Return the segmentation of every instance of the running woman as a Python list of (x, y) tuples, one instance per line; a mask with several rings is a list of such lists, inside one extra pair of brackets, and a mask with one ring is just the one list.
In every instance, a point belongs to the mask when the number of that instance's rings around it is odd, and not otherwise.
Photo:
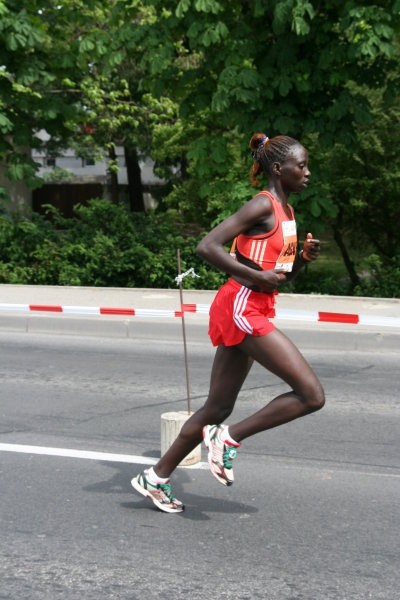
[[(307, 186), (310, 176), (307, 150), (296, 140), (287, 136), (277, 136), (270, 139), (263, 133), (256, 133), (250, 139), (250, 147), (254, 161), (251, 170), (252, 185), (258, 187), (258, 177), (263, 174), (267, 180), (267, 187), (258, 193), (234, 214), (210, 231), (198, 245), (197, 252), (205, 261), (230, 276), (229, 280), (220, 288), (210, 308), (209, 334), (213, 345), (217, 347), (211, 374), (209, 394), (204, 406), (188, 419), (174, 442), (153, 468), (146, 469), (130, 481), (134, 489), (151, 500), (160, 510), (170, 513), (182, 512), (185, 505), (173, 495), (169, 477), (178, 465), (203, 439), (208, 450), (208, 461), (211, 472), (221, 484), (229, 486), (234, 482), (233, 461), (242, 442), (250, 436), (278, 426), (323, 408), (324, 392), (316, 375), (295, 345), (268, 320), (274, 316), (275, 297), (279, 287), (294, 278), (304, 265), (317, 259), (320, 251), (320, 242), (309, 233), (299, 252), (293, 209), (288, 202), (290, 194), (299, 192)], [(289, 384), (290, 391), (279, 395), (254, 414), (239, 422), (229, 425), (224, 423), (233, 410), (237, 397), (254, 361)], [(236, 240), (231, 253), (226, 252), (225, 245), (232, 240)]]

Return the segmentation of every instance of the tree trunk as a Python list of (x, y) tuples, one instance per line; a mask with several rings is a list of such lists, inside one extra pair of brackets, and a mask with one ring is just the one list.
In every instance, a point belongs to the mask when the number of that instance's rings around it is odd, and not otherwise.
[(356, 286), (360, 284), (360, 280), (354, 266), (354, 264), (349, 255), (342, 236), (340, 230), (335, 226), (333, 226), (333, 231), (334, 239), (336, 243), (339, 248), (346, 268), (350, 278), (352, 290)]
[[(108, 173), (110, 182), (110, 191), (111, 201), (116, 204), (118, 204), (119, 200), (118, 173), (113, 170), (115, 169), (109, 169)], [(114, 145), (109, 150), (109, 160), (114, 164), (116, 164), (117, 158)]]
[(145, 208), (144, 204), (143, 189), (141, 175), (141, 170), (137, 153), (135, 148), (127, 147), (125, 145), (124, 150), (128, 181), (128, 195), (131, 212), (144, 212)]

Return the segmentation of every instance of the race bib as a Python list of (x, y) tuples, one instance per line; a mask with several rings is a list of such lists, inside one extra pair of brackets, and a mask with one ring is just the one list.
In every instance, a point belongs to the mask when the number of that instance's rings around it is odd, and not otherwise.
[(292, 221), (282, 221), (283, 244), (283, 248), (276, 262), (275, 269), (286, 272), (292, 272), (297, 250), (297, 238), (296, 223), (293, 219)]

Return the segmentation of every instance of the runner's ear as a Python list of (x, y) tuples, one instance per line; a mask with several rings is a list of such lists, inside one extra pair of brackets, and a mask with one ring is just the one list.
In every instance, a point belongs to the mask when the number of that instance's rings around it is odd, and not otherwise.
[(272, 166), (272, 173), (276, 175), (280, 175), (281, 171), (281, 166), (279, 162), (274, 162)]

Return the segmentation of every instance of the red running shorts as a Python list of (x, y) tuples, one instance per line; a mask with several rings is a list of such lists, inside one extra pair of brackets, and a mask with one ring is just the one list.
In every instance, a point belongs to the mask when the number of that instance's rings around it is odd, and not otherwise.
[(246, 335), (263, 336), (274, 330), (275, 326), (267, 319), (275, 316), (275, 294), (256, 292), (240, 284), (233, 279), (229, 279), (219, 290), (210, 307), (209, 320), (209, 335), (213, 345), (233, 346), (241, 343)]

